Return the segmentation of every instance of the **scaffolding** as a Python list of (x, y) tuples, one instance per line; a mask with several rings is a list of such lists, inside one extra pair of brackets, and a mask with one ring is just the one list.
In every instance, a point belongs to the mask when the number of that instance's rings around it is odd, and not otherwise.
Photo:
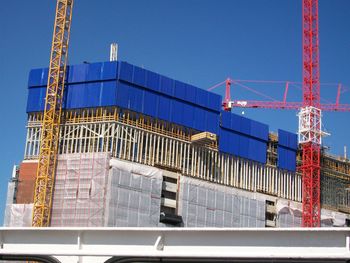
[(106, 198), (110, 157), (108, 153), (85, 153), (81, 154), (71, 154), (59, 155), (55, 181), (55, 187), (53, 199), (51, 226), (74, 226), (97, 227), (104, 226), (106, 207)]
[[(259, 192), (296, 201), (301, 201), (301, 174), (276, 168), (276, 147), (278, 139), (276, 135), (271, 133), (269, 137), (267, 159), (267, 165), (262, 164), (238, 157), (218, 152), (217, 141), (213, 141), (209, 144), (201, 145), (191, 142), (191, 137), (201, 132), (184, 127), (168, 123), (132, 112), (113, 107), (114, 108), (99, 108), (71, 111), (65, 112), (61, 128), (59, 154), (107, 152), (113, 157), (146, 165), (161, 167), (165, 169), (177, 171), (181, 174), (220, 184), (255, 192)], [(323, 152), (321, 171), (321, 203), (324, 208), (349, 212), (350, 198), (348, 191), (350, 183), (350, 161), (343, 159), (338, 159)], [(38, 158), (40, 142), (40, 125), (42, 118), (42, 113), (31, 113), (28, 118), (27, 135), (25, 151), (25, 159), (29, 160)]]
[[(208, 181), (256, 192), (264, 193), (301, 202), (301, 178), (298, 174), (242, 158), (218, 152), (216, 145), (202, 146), (191, 143), (190, 136), (196, 132), (185, 128), (168, 124), (162, 126), (160, 121), (150, 119), (135, 113), (125, 112), (118, 109), (111, 110), (101, 109), (89, 110), (66, 113), (65, 122), (61, 127), (59, 154), (106, 152), (110, 153), (111, 157), (147, 165), (178, 171), (183, 175), (199, 178)], [(28, 121), (25, 159), (36, 159), (38, 154), (38, 147), (40, 135), (40, 114), (31, 114)], [(144, 124), (146, 119), (150, 120), (148, 124)]]

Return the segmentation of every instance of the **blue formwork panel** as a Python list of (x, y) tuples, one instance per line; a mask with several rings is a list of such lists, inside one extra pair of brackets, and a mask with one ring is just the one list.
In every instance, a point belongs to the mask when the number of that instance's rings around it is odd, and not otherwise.
[(289, 149), (279, 145), (277, 149), (278, 159), (278, 160), (277, 164), (278, 168), (285, 169), (291, 171), (296, 171), (296, 151)]
[(239, 148), (238, 155), (244, 158), (249, 158), (249, 143), (250, 139), (248, 137), (241, 135), (239, 137)]
[(182, 100), (186, 100), (186, 89), (187, 84), (184, 83), (176, 80), (174, 82), (174, 97)]
[(219, 95), (214, 93), (208, 92), (208, 108), (219, 112), (221, 110), (222, 100), (222, 96)]
[(102, 63), (101, 74), (101, 80), (116, 80), (118, 77), (118, 62), (114, 61), (110, 61), (112, 62), (104, 62)]
[(105, 81), (101, 83), (100, 99), (99, 106), (111, 106), (116, 105), (116, 87), (117, 83), (114, 79), (114, 81)]
[(286, 131), (279, 129), (278, 130), (278, 144), (286, 147), (290, 147), (288, 145), (288, 133)]
[(160, 76), (160, 92), (168, 96), (174, 97), (174, 80), (173, 80), (169, 78), (164, 76)]
[(220, 137), (219, 138), (219, 151), (224, 152), (235, 155), (240, 157), (245, 158), (262, 163), (266, 163), (267, 142), (262, 140), (250, 137), (241, 133), (223, 128), (220, 128), (219, 133)]
[(251, 124), (252, 120), (248, 119), (249, 118), (240, 117), (241, 121), (240, 119), (240, 132), (247, 135), (251, 135)]
[(101, 82), (95, 82), (91, 83), (86, 83), (85, 85), (85, 89), (83, 93), (84, 97), (82, 104), (81, 108), (92, 107), (98, 107), (102, 105), (100, 105), (101, 91)]
[(28, 89), (27, 105), (26, 110), (27, 113), (32, 112), (34, 112), (43, 111), (45, 106), (46, 88), (47, 87), (36, 87)]
[(241, 132), (242, 130), (241, 126), (242, 120), (243, 118), (240, 116), (236, 114), (232, 114), (231, 112), (230, 128), (230, 129), (235, 131), (237, 132)]
[(156, 73), (150, 71), (146, 71), (146, 86), (147, 88), (157, 92), (161, 91), (160, 90), (160, 75)]
[(207, 107), (208, 103), (208, 94), (210, 94), (206, 91), (202, 89), (200, 89), (198, 88), (196, 92), (196, 99), (195, 103), (203, 107)]
[(125, 62), (120, 62), (119, 65), (119, 69), (118, 67), (119, 73), (118, 75), (119, 79), (120, 79), (126, 82), (132, 83), (133, 79), (133, 70), (134, 66)]
[(34, 87), (45, 86), (47, 85), (48, 73), (48, 68), (43, 68), (39, 69), (32, 69), (29, 74), (28, 83), (28, 87)]
[(163, 96), (159, 96), (158, 111), (158, 118), (163, 120), (168, 121), (170, 122), (172, 117), (172, 106), (171, 99)]
[(83, 108), (85, 105), (85, 93), (84, 95), (85, 89), (85, 83), (82, 84), (80, 83), (76, 84), (73, 84), (68, 86), (66, 89), (67, 94), (66, 95), (66, 104), (65, 102), (66, 109)]
[(82, 83), (70, 84), (66, 87), (65, 91), (64, 108), (67, 109), (86, 108), (116, 105), (116, 97), (115, 93), (116, 89), (116, 81), (108, 81), (104, 82), (98, 82)]
[(199, 107), (194, 107), (194, 119), (193, 128), (200, 131), (205, 131), (206, 129), (206, 111)]
[[(159, 111), (160, 113), (160, 108), (159, 106), (161, 102), (160, 98), (159, 100), (159, 95), (156, 94), (146, 90), (145, 89), (144, 94), (143, 108), (142, 112), (143, 114), (157, 118), (164, 119), (160, 117), (158, 115)], [(165, 110), (163, 107), (163, 113), (168, 115), (165, 116), (170, 116), (170, 112)]]
[(89, 64), (86, 64), (87, 68), (86, 69), (86, 76), (85, 81), (99, 81), (101, 80), (101, 76), (103, 63), (93, 63)]
[(231, 114), (230, 112), (222, 111), (220, 113), (220, 126), (227, 129), (231, 129)]
[(183, 118), (182, 122), (184, 126), (194, 128), (193, 125), (194, 127), (194, 106), (191, 105), (187, 103), (183, 103)]
[(262, 163), (266, 163), (267, 159), (267, 142), (261, 141), (263, 142), (259, 142), (259, 156), (257, 161)]
[(259, 139), (267, 141), (268, 139), (268, 135), (269, 131), (268, 129), (268, 125), (255, 121), (252, 120), (251, 122), (251, 126), (250, 133), (252, 137), (259, 138)]
[(133, 111), (141, 113), (143, 110), (144, 94), (144, 90), (137, 87), (135, 87), (131, 85), (129, 85), (128, 97), (129, 105), (128, 109), (132, 110)]
[(279, 129), (278, 130), (278, 144), (285, 147), (296, 150), (298, 146), (297, 143), (297, 135), (294, 133), (293, 133)]
[(218, 134), (219, 124), (219, 114), (215, 112), (207, 111), (206, 114), (206, 131), (212, 132), (213, 133)]
[(66, 97), (66, 101), (65, 105), (66, 109), (84, 108), (93, 107), (99, 107), (101, 104), (101, 84), (102, 83), (99, 82), (95, 83), (83, 83), (71, 84), (67, 87), (66, 92), (67, 92)]
[(293, 133), (291, 133), (289, 137), (289, 146), (292, 150), (293, 149), (297, 150), (298, 148), (298, 138), (297, 134)]
[(117, 85), (116, 98), (116, 105), (122, 108), (124, 108), (128, 109), (129, 107), (129, 99), (128, 101), (129, 95), (129, 89), (127, 84), (122, 82), (118, 81)]
[(143, 69), (139, 67), (135, 66), (134, 65), (133, 82), (133, 83), (139, 86), (145, 87), (146, 85), (146, 70)]
[(183, 125), (183, 120), (184, 110), (183, 103), (180, 101), (174, 99), (172, 100), (171, 101), (171, 121), (177, 124), (182, 125)]
[(75, 65), (67, 67), (68, 75), (68, 83), (79, 83), (86, 82), (87, 72), (88, 72), (89, 64), (82, 64), (78, 65)]
[(220, 152), (231, 153), (230, 148), (230, 137), (229, 132), (223, 129), (220, 129), (219, 140), (219, 150)]
[(185, 98), (188, 102), (195, 103), (196, 101), (196, 92), (198, 88), (194, 86), (186, 84), (186, 93)]
[(248, 158), (255, 161), (262, 163), (266, 163), (266, 159), (267, 143), (266, 141), (263, 141), (252, 138), (250, 138), (249, 141), (249, 147)]
[(240, 151), (240, 142), (241, 136), (238, 134), (234, 132), (230, 132), (229, 135), (230, 149), (230, 153), (237, 156), (241, 156), (239, 155)]

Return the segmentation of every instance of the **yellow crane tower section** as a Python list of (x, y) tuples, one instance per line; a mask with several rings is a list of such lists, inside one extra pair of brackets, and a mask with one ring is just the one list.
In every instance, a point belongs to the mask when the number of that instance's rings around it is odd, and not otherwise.
[(45, 227), (49, 226), (51, 213), (53, 192), (53, 188), (55, 176), (59, 142), (59, 133), (61, 120), (62, 104), (66, 74), (67, 59), (73, 4), (73, 0), (57, 0), (55, 20), (50, 59), (44, 114), (41, 131), (40, 148), (37, 173), (34, 192), (34, 202), (32, 218), (32, 226), (37, 227)]

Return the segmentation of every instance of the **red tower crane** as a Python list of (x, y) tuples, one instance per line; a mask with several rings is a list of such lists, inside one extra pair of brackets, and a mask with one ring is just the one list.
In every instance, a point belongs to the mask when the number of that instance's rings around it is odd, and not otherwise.
[(290, 109), (299, 110), (299, 129), (298, 134), (299, 138), (299, 142), (302, 148), (302, 162), (299, 170), (302, 174), (302, 201), (303, 205), (302, 218), (302, 223), (303, 227), (320, 227), (320, 153), (323, 133), (321, 128), (322, 122), (322, 111), (350, 111), (350, 104), (340, 104), (339, 99), (341, 91), (341, 86), (338, 87), (338, 91), (336, 103), (320, 104), (320, 80), (319, 51), (318, 0), (303, 0), (302, 5), (302, 17), (303, 21), (302, 36), (303, 58), (303, 77), (302, 86), (303, 102), (287, 102), (286, 100), (289, 84), (287, 81), (283, 101), (251, 101), (243, 100), (231, 101), (230, 94), (231, 83), (236, 83), (240, 85), (237, 81), (229, 79), (209, 89), (209, 91), (225, 83), (226, 87), (225, 97), (222, 105), (225, 111), (229, 111), (234, 107), (258, 108), (279, 109)]
[(302, 147), (302, 163), (301, 167), (302, 175), (302, 187), (303, 191), (302, 200), (303, 207), (302, 216), (302, 221), (303, 227), (320, 227), (320, 151), (322, 134), (321, 125), (320, 92), (319, 40), (318, 15), (318, 0), (303, 0), (302, 14), (303, 24), (303, 82), (302, 86), (303, 96), (303, 104), (299, 112), (299, 142)]

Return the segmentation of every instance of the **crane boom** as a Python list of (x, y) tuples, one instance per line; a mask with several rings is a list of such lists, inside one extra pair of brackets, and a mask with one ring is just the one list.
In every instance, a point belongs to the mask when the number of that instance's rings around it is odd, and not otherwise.
[(40, 143), (40, 149), (37, 173), (34, 192), (34, 202), (32, 218), (32, 226), (37, 227), (49, 227), (52, 202), (54, 180), (55, 176), (58, 150), (59, 140), (59, 132), (61, 120), (62, 102), (65, 82), (69, 40), (73, 5), (73, 0), (57, 0), (55, 20), (48, 76), (44, 114), (42, 124)]

